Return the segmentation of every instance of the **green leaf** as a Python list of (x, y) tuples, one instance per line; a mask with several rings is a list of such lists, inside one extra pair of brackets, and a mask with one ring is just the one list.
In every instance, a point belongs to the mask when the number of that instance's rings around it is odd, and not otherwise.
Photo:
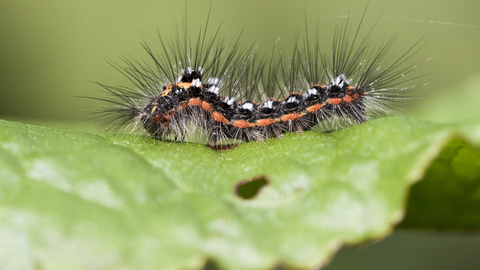
[(480, 228), (480, 151), (462, 140), (454, 140), (448, 144), (426, 172), (424, 180), (417, 184), (413, 187), (409, 197), (408, 204), (409, 205), (406, 217), (400, 226), (406, 228), (438, 229), (461, 230), (474, 230), (478, 231)]
[[(268, 268), (280, 263), (298, 267), (316, 267), (324, 264), (343, 243), (355, 244), (385, 236), (404, 215), (406, 199), (410, 186), (432, 170), (434, 174), (427, 181), (434, 182), (438, 171), (431, 163), (441, 153), (445, 160), (457, 157), (441, 150), (458, 134), (465, 134), (470, 141), (480, 142), (480, 125), (444, 126), (391, 116), (332, 133), (306, 132), (302, 134), (288, 134), (281, 140), (242, 144), (234, 149), (219, 152), (195, 143), (180, 144), (156, 141), (149, 138), (127, 135), (113, 135), (99, 136), (78, 132), (0, 121), (0, 260), (6, 268), (73, 269), (177, 269), (202, 267), (207, 257), (213, 259), (221, 267), (232, 269)], [(458, 165), (474, 159), (463, 173), (476, 178), (480, 156), (470, 153), (458, 157)], [(480, 228), (479, 220), (470, 219), (469, 228)], [(408, 217), (418, 222), (418, 213)], [(449, 199), (456, 200), (466, 189)]]

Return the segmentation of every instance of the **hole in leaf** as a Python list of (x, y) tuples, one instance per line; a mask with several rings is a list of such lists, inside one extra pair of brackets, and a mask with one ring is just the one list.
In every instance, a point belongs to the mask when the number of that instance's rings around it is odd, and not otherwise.
[(240, 197), (243, 199), (251, 199), (257, 195), (263, 187), (269, 184), (269, 182), (268, 177), (264, 176), (261, 176), (238, 182), (236, 186), (235, 187), (235, 193)]

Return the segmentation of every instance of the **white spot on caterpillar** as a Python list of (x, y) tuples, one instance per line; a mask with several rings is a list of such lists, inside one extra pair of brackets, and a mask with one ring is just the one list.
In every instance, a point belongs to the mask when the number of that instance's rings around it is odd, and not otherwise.
[(240, 108), (245, 109), (251, 111), (253, 111), (253, 104), (249, 102), (245, 103), (240, 106)]
[(344, 74), (340, 74), (340, 75), (333, 79), (332, 80), (332, 84), (335, 85), (339, 86), (340, 87), (344, 87), (345, 83), (350, 84), (350, 83), (349, 79), (348, 81), (345, 75)]
[(209, 92), (211, 92), (216, 94), (217, 96), (219, 93), (219, 88), (216, 86), (212, 86), (206, 90)]
[[(190, 67), (188, 67), (187, 70), (183, 69), (181, 69), (181, 74), (184, 75), (188, 75), (192, 74), (195, 70), (194, 68)], [(198, 71), (200, 74), (201, 76), (203, 73), (203, 69), (202, 67), (198, 67)]]
[(202, 81), (201, 83), (200, 79), (196, 79), (192, 80), (192, 83), (191, 83), (193, 87), (201, 87), (202, 85)]
[(234, 104), (235, 100), (235, 98), (233, 97), (227, 97), (229, 96), (226, 97), (223, 99), (225, 103), (226, 103), (230, 106), (232, 106)]
[(268, 100), (259, 106), (262, 108), (273, 108), (273, 102), (272, 100)]
[(313, 88), (312, 89), (308, 89), (308, 94), (311, 95), (317, 95), (318, 93), (317, 89)]
[(287, 98), (289, 99), (285, 102), (283, 103), (299, 103), (299, 102), (297, 98), (292, 96), (293, 97)]

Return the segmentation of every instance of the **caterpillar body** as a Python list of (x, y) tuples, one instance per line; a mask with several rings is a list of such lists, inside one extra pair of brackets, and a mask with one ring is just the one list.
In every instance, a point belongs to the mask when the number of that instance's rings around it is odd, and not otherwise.
[(402, 98), (402, 91), (409, 88), (408, 83), (412, 80), (404, 76), (416, 69), (415, 65), (404, 66), (416, 44), (396, 58), (386, 58), (394, 38), (374, 49), (368, 37), (358, 41), (361, 21), (353, 38), (349, 39), (348, 22), (343, 26), (337, 28), (333, 40), (332, 56), (328, 56), (320, 48), (321, 39), (317, 38), (312, 45), (307, 38), (301, 46), (295, 45), (294, 52), (287, 60), (274, 51), (267, 61), (256, 53), (255, 45), (242, 50), (237, 42), (229, 49), (218, 36), (218, 29), (211, 38), (207, 39), (207, 27), (199, 32), (196, 43), (192, 43), (186, 35), (171, 42), (165, 42), (160, 38), (161, 48), (159, 55), (146, 45), (145, 49), (155, 65), (149, 65), (124, 58), (127, 67), (118, 68), (134, 85), (127, 87), (116, 87), (100, 84), (110, 96), (104, 100), (112, 106), (100, 112), (104, 123), (115, 130), (128, 126), (147, 131), (154, 139), (184, 142), (186, 135), (193, 135), (199, 128), (206, 131), (209, 145), (225, 144), (232, 140), (251, 141), (262, 141), (268, 138), (282, 138), (286, 132), (302, 133), (318, 124), (331, 123), (341, 117), (351, 124), (364, 122), (374, 116), (392, 113), (392, 101)]

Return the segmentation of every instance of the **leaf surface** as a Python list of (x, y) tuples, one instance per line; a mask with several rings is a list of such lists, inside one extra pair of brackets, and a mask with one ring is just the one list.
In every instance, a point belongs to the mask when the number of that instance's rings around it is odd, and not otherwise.
[[(282, 263), (289, 266), (314, 268), (323, 265), (343, 243), (355, 244), (385, 236), (404, 215), (407, 196), (411, 185), (427, 174), (424, 189), (412, 198), (407, 218), (403, 224), (407, 227), (422, 227), (422, 200), (435, 184), (445, 185), (445, 181), (436, 182), (444, 161), (454, 164), (454, 169), (469, 164), (459, 177), (466, 175), (471, 186), (478, 187), (478, 167), (480, 156), (472, 146), (455, 138), (462, 134), (468, 142), (480, 143), (480, 125), (446, 126), (397, 117), (389, 117), (330, 133), (306, 132), (302, 134), (288, 134), (281, 140), (268, 140), (263, 143), (247, 143), (227, 151), (215, 151), (200, 144), (159, 142), (149, 138), (129, 135), (99, 135), (0, 121), (0, 238), (3, 242), (0, 248), (0, 259), (8, 269), (178, 269), (201, 267), (207, 258), (212, 258), (224, 269), (262, 269)], [(459, 143), (471, 148), (474, 154), (452, 155), (449, 149)], [(471, 190), (467, 187), (451, 194), (447, 200), (454, 200)], [(443, 222), (440, 212), (432, 212), (428, 223)], [(467, 228), (480, 228), (480, 220), (471, 217)], [(456, 209), (474, 209), (458, 203)], [(477, 201), (478, 193), (469, 194)], [(458, 223), (446, 225), (454, 228)]]

